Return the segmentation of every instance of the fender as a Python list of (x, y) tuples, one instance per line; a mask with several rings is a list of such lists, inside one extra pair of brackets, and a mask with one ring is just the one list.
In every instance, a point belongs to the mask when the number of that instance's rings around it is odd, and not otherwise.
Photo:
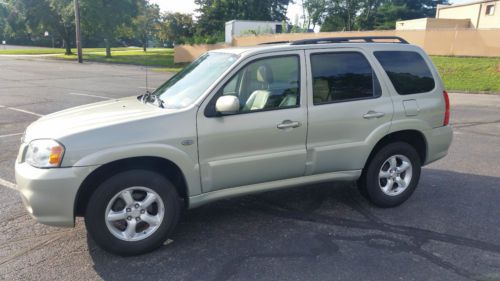
[(74, 164), (75, 167), (98, 166), (124, 159), (138, 157), (158, 157), (163, 158), (172, 162), (179, 167), (184, 175), (187, 184), (188, 196), (193, 196), (201, 194), (200, 174), (198, 162), (185, 152), (173, 146), (162, 144), (136, 144), (110, 148), (98, 151), (82, 158)]
[(416, 119), (402, 119), (400, 120), (394, 120), (391, 125), (391, 128), (389, 133), (406, 130), (413, 130), (418, 131), (424, 134), (425, 136), (424, 132), (432, 129), (428, 122), (422, 120)]

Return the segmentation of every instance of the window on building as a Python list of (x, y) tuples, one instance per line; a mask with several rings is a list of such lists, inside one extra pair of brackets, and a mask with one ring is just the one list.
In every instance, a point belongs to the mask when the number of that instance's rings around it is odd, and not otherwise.
[(487, 5), (486, 8), (486, 15), (494, 15), (495, 10), (495, 6), (494, 4), (492, 5)]

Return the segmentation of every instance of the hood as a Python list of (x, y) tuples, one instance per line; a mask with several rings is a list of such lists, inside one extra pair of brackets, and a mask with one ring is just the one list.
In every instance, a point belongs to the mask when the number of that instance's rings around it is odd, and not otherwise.
[(59, 139), (65, 136), (85, 131), (140, 119), (143, 119), (160, 115), (178, 110), (163, 109), (150, 104), (145, 104), (141, 102), (135, 97), (118, 99), (81, 106), (61, 111), (45, 116), (33, 123), (27, 128), (24, 141), (28, 142), (34, 139), (42, 139), (46, 138), (55, 139)]

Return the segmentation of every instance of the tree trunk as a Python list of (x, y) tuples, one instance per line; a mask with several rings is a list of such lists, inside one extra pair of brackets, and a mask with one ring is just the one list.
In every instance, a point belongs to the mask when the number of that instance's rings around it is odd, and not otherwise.
[(65, 55), (70, 55), (72, 54), (71, 47), (69, 41), (70, 40), (64, 39), (63, 40), (63, 44), (65, 47)]
[(111, 56), (111, 48), (109, 42), (109, 40), (108, 39), (104, 39), (105, 43), (106, 53), (106, 57), (110, 58)]

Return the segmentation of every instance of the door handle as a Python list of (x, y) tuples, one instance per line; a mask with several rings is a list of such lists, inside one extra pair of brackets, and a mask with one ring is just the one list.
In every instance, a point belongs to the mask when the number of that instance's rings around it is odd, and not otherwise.
[(380, 118), (385, 116), (385, 113), (381, 112), (370, 111), (368, 112), (364, 115), (363, 116), (364, 119), (369, 119)]
[(276, 126), (278, 127), (276, 128), (280, 129), (297, 128), (301, 126), (301, 123), (297, 121), (286, 120)]

